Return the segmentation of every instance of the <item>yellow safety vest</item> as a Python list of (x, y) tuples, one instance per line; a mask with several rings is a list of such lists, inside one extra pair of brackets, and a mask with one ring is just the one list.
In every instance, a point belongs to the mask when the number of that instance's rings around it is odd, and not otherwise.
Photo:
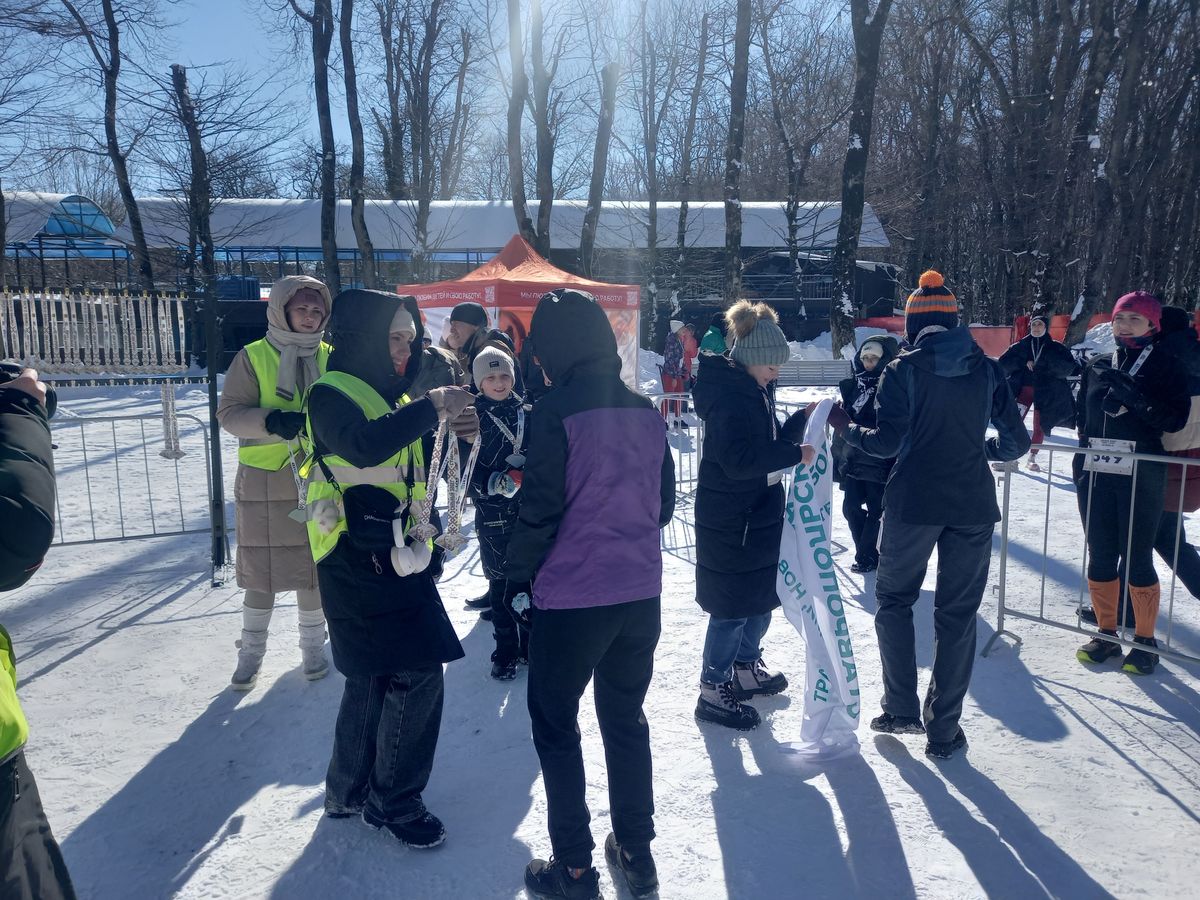
[[(364, 468), (354, 466), (344, 458), (329, 453), (321, 456), (324, 467), (311, 460), (306, 463), (303, 475), (312, 478), (308, 485), (307, 502), (309, 513), (307, 531), (314, 560), (319, 562), (334, 549), (347, 527), (340, 493), (355, 484), (370, 484), (382, 487), (401, 501), (421, 502), (426, 499), (426, 475), (423, 445), (419, 439), (377, 465)], [(333, 371), (324, 374), (312, 387), (323, 385), (336, 389), (356, 404), (369, 421), (380, 418), (393, 411), (393, 407), (367, 383), (345, 372)], [(411, 463), (413, 484), (411, 498), (406, 480)], [(399, 406), (404, 406), (412, 400), (406, 395), (400, 398)], [(337, 483), (337, 488), (326, 479), (325, 469)], [(307, 427), (309, 435), (313, 433), (310, 418)]]
[(15, 666), (15, 657), (8, 632), (0, 625), (0, 763), (5, 762), (25, 745), (28, 735), (28, 725), (16, 696), (17, 680)]
[[(245, 349), (259, 387), (259, 407), (292, 411), (302, 411), (303, 393), (298, 393), (289, 401), (275, 395), (281, 353), (265, 338), (247, 345)], [(241, 464), (260, 469), (276, 471), (288, 464), (288, 446), (286, 441), (274, 434), (262, 439), (242, 439), (237, 458)], [(321, 343), (316, 354), (318, 372), (322, 375), (326, 372), (328, 358), (332, 349), (329, 344)], [(300, 439), (307, 455), (307, 438), (302, 432)]]

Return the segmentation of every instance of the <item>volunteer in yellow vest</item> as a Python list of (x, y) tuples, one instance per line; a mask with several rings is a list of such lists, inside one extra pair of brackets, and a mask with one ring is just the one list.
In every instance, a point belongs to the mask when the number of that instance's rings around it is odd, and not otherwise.
[(443, 698), (443, 664), (465, 655), (441, 602), (435, 582), (441, 563), (441, 550), (404, 537), (406, 528), (426, 490), (426, 468), (439, 416), (449, 419), (460, 437), (471, 438), (479, 431), (470, 393), (459, 387), (435, 387), (423, 399), (411, 400), (406, 392), (421, 371), (423, 329), (415, 300), (383, 292), (352, 289), (338, 294), (329, 327), (334, 348), (326, 374), (311, 387), (306, 403), (315, 462), (311, 470), (309, 535), (329, 628), (334, 664), (346, 678), (326, 783), (325, 811), (332, 818), (358, 817), (412, 847), (434, 847), (445, 839), (443, 824), (424, 807), (421, 796), (430, 775), (440, 727)]
[(268, 335), (240, 350), (227, 371), (217, 415), (221, 428), (239, 438), (239, 464), (235, 484), (237, 557), (237, 584), (245, 590), (237, 666), (230, 683), (234, 690), (247, 691), (254, 686), (266, 649), (269, 626), (277, 593), (296, 591), (303, 673), (311, 681), (329, 673), (324, 651), (325, 622), (302, 515), (295, 515), (300, 497), (293, 461), (298, 469), (305, 461), (302, 403), (305, 391), (324, 371), (331, 348), (321, 340), (332, 302), (328, 288), (317, 279), (302, 275), (284, 277), (273, 284), (267, 308)]
[[(40, 566), (54, 534), (55, 487), (50, 430), (46, 385), (38, 380), (36, 371), (5, 363), (0, 364), (0, 581), (0, 591), (12, 591), (24, 585)], [(16, 658), (8, 632), (0, 625), (0, 897), (4, 900), (73, 900), (75, 894), (63, 858), (42, 807), (36, 783), (26, 763), (24, 750), (30, 729), (17, 698)], [(39, 728), (56, 726), (52, 721), (40, 723)]]

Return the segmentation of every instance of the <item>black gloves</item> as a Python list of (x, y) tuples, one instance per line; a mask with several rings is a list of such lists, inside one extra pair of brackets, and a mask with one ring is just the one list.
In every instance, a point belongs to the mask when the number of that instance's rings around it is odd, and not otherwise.
[(852, 422), (851, 418), (844, 408), (840, 404), (836, 404), (829, 410), (827, 421), (829, 426), (838, 434), (842, 433)]
[(286, 440), (293, 440), (304, 427), (306, 418), (303, 413), (275, 409), (266, 416), (265, 427), (267, 431)]
[(1114, 368), (1106, 368), (1101, 371), (1098, 376), (1102, 384), (1108, 388), (1108, 393), (1102, 404), (1103, 411), (1110, 415), (1117, 415), (1122, 407), (1135, 411), (1143, 410), (1147, 405), (1146, 401), (1132, 376), (1122, 370)]
[(808, 407), (794, 413), (788, 417), (779, 430), (779, 439), (795, 444), (803, 443), (804, 436), (808, 413)]

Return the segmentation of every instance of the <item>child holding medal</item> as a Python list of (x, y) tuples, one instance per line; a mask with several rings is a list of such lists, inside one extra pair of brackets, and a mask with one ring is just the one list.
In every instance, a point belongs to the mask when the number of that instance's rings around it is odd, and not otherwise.
[(512, 680), (516, 675), (518, 662), (527, 658), (528, 634), (511, 607), (513, 596), (531, 591), (528, 583), (510, 583), (504, 575), (507, 547), (518, 517), (520, 489), (527, 430), (527, 410), (521, 397), (513, 391), (515, 377), (512, 356), (495, 347), (485, 347), (472, 363), (472, 377), (479, 391), (475, 404), (480, 421), (479, 454), (472, 478), (471, 492), (476, 510), (475, 527), (479, 539), (481, 560), (488, 579), (495, 647), (492, 657), (491, 676), (498, 680)]

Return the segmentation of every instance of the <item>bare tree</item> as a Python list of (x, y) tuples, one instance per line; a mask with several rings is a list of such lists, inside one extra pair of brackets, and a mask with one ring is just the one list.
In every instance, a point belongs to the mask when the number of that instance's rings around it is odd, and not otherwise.
[(346, 107), (351, 137), (351, 159), (350, 182), (351, 220), (362, 262), (362, 273), (364, 285), (372, 289), (379, 287), (378, 274), (374, 248), (365, 218), (365, 149), (362, 122), (359, 111), (358, 83), (353, 36), (353, 18), (354, 0), (342, 0), (339, 25)]
[(302, 9), (295, 0), (288, 0), (288, 4), (296, 16), (308, 26), (314, 73), (314, 91), (321, 144), (320, 188), (321, 214), (320, 229), (325, 281), (332, 294), (340, 292), (340, 273), (336, 240), (336, 168), (337, 154), (333, 131), (329, 89), (329, 58), (334, 30), (334, 18), (331, 0), (313, 0), (311, 11)]
[(672, 268), (671, 306), (676, 309), (679, 305), (685, 262), (688, 219), (688, 202), (691, 195), (693, 163), (693, 146), (699, 106), (706, 79), (710, 20), (709, 14), (706, 10), (701, 14), (694, 76), (688, 102), (688, 111), (684, 121), (679, 163), (680, 167), (677, 191), (679, 206), (676, 233), (675, 257)]
[(743, 162), (746, 104), (752, 8), (752, 0), (738, 0), (737, 6), (730, 88), (730, 106), (728, 136), (726, 146), (726, 167), (724, 189), (725, 217), (725, 240), (726, 270), (724, 288), (726, 305), (732, 304), (741, 296), (743, 266), (741, 257), (742, 217), (740, 186)]
[(143, 224), (129, 175), (128, 158), (135, 144), (124, 145), (119, 137), (118, 116), (120, 80), (124, 55), (122, 49), (122, 25), (138, 21), (144, 26), (153, 21), (155, 4), (151, 1), (123, 3), (118, 9), (113, 0), (99, 0), (98, 9), (93, 3), (90, 8), (70, 0), (60, 0), (74, 26), (74, 36), (83, 41), (101, 76), (103, 87), (103, 117), (105, 146), (120, 193), (133, 243), (133, 253), (143, 288), (152, 293), (155, 289), (154, 276)]
[(850, 111), (849, 136), (842, 176), (841, 211), (837, 238), (832, 257), (834, 284), (830, 315), (832, 345), (836, 356), (848, 345), (853, 349), (855, 305), (854, 298), (858, 243), (865, 200), (865, 183), (882, 35), (891, 6), (891, 0), (879, 0), (873, 13), (868, 0), (851, 0), (850, 4), (855, 50), (855, 79)]
[(610, 62), (602, 69), (602, 96), (593, 159), (592, 174), (584, 220), (582, 228), (579, 256), (581, 271), (587, 277), (592, 277), (592, 259), (598, 222), (604, 197), (604, 189), (610, 140), (615, 112), (617, 88), (620, 76), (620, 63)]
[(524, 181), (524, 164), (522, 146), (522, 129), (523, 115), (529, 92), (528, 79), (525, 68), (522, 21), (521, 17), (520, 0), (507, 0), (508, 24), (508, 42), (510, 62), (510, 88), (507, 117), (507, 140), (509, 189), (519, 234), (532, 245), (537, 245), (538, 237), (529, 214)]

